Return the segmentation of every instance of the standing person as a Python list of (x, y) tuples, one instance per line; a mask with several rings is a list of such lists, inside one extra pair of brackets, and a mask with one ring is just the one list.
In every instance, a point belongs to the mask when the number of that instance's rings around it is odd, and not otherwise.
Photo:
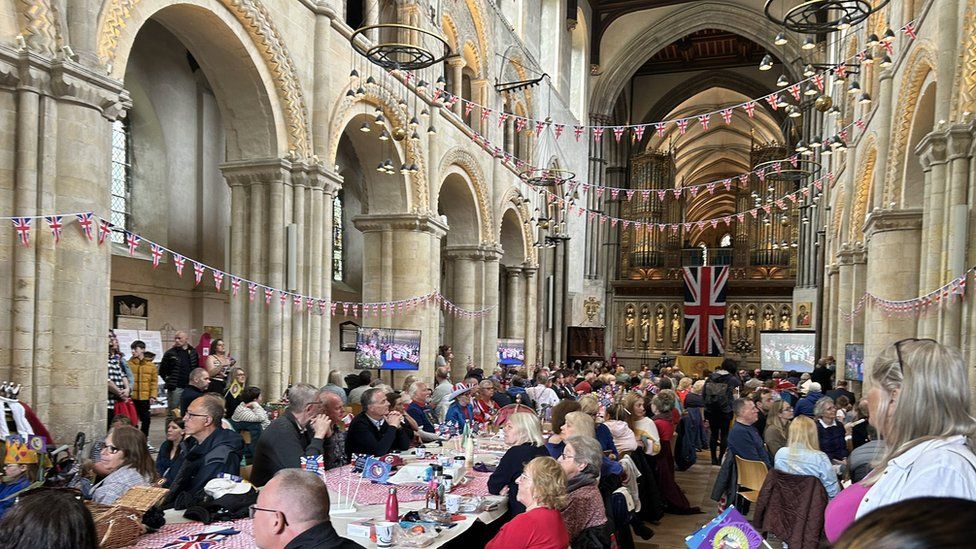
[(730, 359), (725, 359), (719, 369), (710, 375), (706, 380), (703, 391), (703, 396), (705, 403), (705, 417), (709, 424), (711, 431), (709, 445), (713, 465), (719, 465), (729, 443), (729, 429), (733, 414), (732, 403), (736, 398), (741, 382), (729, 371), (735, 371), (736, 362)]
[(141, 431), (148, 439), (151, 419), (151, 405), (155, 403), (158, 395), (158, 373), (157, 368), (153, 361), (152, 353), (146, 353), (146, 344), (140, 340), (136, 340), (131, 344), (132, 356), (128, 362), (129, 368), (133, 373), (135, 381), (131, 396), (139, 418)]
[(108, 392), (107, 403), (107, 424), (110, 429), (115, 415), (115, 405), (119, 402), (124, 402), (131, 397), (131, 387), (122, 366), (123, 362), (120, 360), (110, 360), (108, 364), (107, 379), (107, 388)]
[(535, 375), (535, 381), (536, 385), (526, 388), (525, 391), (535, 404), (535, 409), (540, 415), (545, 416), (545, 412), (557, 403), (559, 399), (552, 387), (552, 379), (544, 372), (540, 372)]
[[(442, 401), (453, 392), (453, 386), (450, 381), (450, 369), (446, 366), (440, 366), (435, 369), (435, 382), (433, 392), (430, 401), (430, 407), (436, 411), (441, 408)], [(441, 419), (440, 413), (436, 415)], [(442, 408), (446, 411), (446, 406)]]
[(199, 366), (199, 360), (196, 351), (188, 342), (187, 334), (183, 331), (179, 331), (175, 334), (173, 346), (165, 352), (160, 364), (159, 373), (164, 379), (167, 392), (167, 406), (169, 410), (178, 409), (180, 405), (182, 392), (188, 386), (190, 373)]
[(232, 416), (240, 403), (240, 398), (243, 390), (247, 385), (247, 376), (245, 371), (239, 367), (235, 367), (231, 369), (227, 387), (223, 395), (225, 400), (225, 407), (228, 419)]
[(211, 344), (205, 365), (211, 380), (207, 391), (220, 394), (224, 394), (228, 380), (228, 374), (230, 369), (235, 365), (237, 361), (227, 353), (225, 341), (221, 339), (215, 339)]
[(441, 345), (438, 350), (438, 354), (435, 361), (435, 367), (439, 368), (444, 367), (448, 368), (448, 372), (450, 369), (451, 363), (453, 359), (453, 351), (451, 345)]

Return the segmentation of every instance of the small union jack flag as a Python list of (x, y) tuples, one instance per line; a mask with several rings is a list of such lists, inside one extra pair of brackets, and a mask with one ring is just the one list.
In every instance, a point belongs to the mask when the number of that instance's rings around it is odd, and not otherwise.
[(141, 241), (141, 237), (133, 233), (126, 231), (126, 237), (125, 239), (128, 247), (129, 255), (132, 256), (135, 252), (139, 245)]
[(616, 142), (619, 143), (624, 132), (626, 128), (621, 126), (617, 126), (619, 127), (613, 127), (612, 129), (615, 139)]
[(711, 114), (705, 114), (698, 116), (698, 120), (703, 130), (706, 131), (708, 130), (710, 121)]
[(835, 75), (842, 80), (846, 78), (846, 74), (847, 68), (845, 63), (840, 63), (834, 70)]
[(254, 301), (257, 288), (257, 284), (249, 281), (248, 286), (249, 300)]
[(470, 115), (474, 107), (475, 106), (471, 103), (466, 101), (464, 103), (464, 114), (466, 117)]
[(721, 111), (721, 115), (727, 125), (731, 123), (733, 114), (733, 110), (730, 108), (728, 108)]
[(283, 309), (287, 301), (288, 295), (286, 292), (283, 292), (279, 291), (279, 297), (280, 305)]
[(583, 133), (585, 128), (582, 126), (574, 126), (574, 131), (575, 139), (578, 143), (579, 142)]
[(62, 216), (58, 215), (56, 216), (47, 216), (44, 218), (51, 231), (53, 235), (55, 240), (55, 244), (60, 242), (61, 235), (63, 228), (62, 220), (63, 220)]
[(90, 241), (94, 240), (93, 221), (93, 213), (89, 212), (76, 214), (78, 220), (79, 226), (88, 240)]
[(565, 126), (565, 124), (554, 124), (553, 127), (554, 133), (556, 140), (558, 140), (562, 134), (564, 130)]
[(756, 101), (750, 101), (743, 105), (743, 107), (746, 111), (748, 116), (750, 119), (754, 118), (754, 113), (756, 106)]
[(662, 123), (657, 123), (655, 124), (655, 128), (656, 132), (659, 137), (663, 137), (664, 135), (667, 124), (666, 122), (660, 122)]
[(29, 246), (30, 240), (30, 234), (32, 219), (28, 217), (17, 217), (12, 220), (16, 231), (21, 241), (24, 246)]
[(824, 92), (824, 77), (823, 73), (817, 73), (811, 78), (814, 84), (820, 92)]
[(296, 310), (300, 309), (300, 308), (302, 304), (302, 297), (298, 295), (294, 295), (292, 296), (294, 309)]
[(224, 276), (224, 273), (217, 270), (213, 270), (213, 276), (215, 288), (217, 292), (221, 291), (222, 284)]
[(265, 288), (264, 290), (266, 306), (271, 304), (273, 293), (273, 289), (269, 288)]
[(778, 110), (779, 106), (778, 107), (779, 99), (779, 93), (775, 93), (770, 95), (765, 98), (766, 101), (774, 111)]
[(112, 224), (105, 220), (100, 220), (99, 225), (98, 243), (100, 246), (111, 233)]
[(488, 108), (482, 106), (481, 110), (481, 114), (480, 116), (483, 123), (487, 121), (492, 112), (492, 110)]
[(185, 261), (185, 257), (175, 253), (173, 255), (174, 265), (176, 269), (178, 276), (182, 277)]
[(916, 29), (914, 25), (916, 21), (911, 21), (905, 25), (902, 30), (910, 39), (914, 40), (917, 38)]
[(203, 275), (205, 271), (205, 266), (202, 264), (194, 261), (193, 264), (194, 273), (195, 281), (195, 286), (200, 284)]
[(688, 125), (688, 119), (678, 119), (677, 123), (679, 130), (680, 135), (684, 135), (686, 132)]
[(788, 87), (789, 92), (793, 97), (795, 101), (800, 101), (801, 94), (801, 90), (799, 84), (794, 84)]
[(633, 131), (636, 141), (641, 141), (645, 132), (647, 125), (640, 125), (633, 128)]
[(516, 117), (515, 120), (516, 132), (521, 133), (524, 129), (528, 121), (526, 118)]
[(154, 269), (158, 267), (160, 261), (164, 254), (161, 247), (155, 243), (150, 244), (153, 266)]
[(537, 121), (535, 124), (535, 132), (537, 137), (541, 135), (542, 132), (546, 125), (544, 121)]
[(764, 182), (765, 180), (765, 170), (763, 167), (762, 169), (756, 170), (756, 174), (760, 181), (760, 182)]
[(882, 41), (881, 44), (884, 48), (885, 49), (887, 54), (890, 56), (894, 55), (894, 50), (893, 45), (891, 42), (887, 41)]
[(241, 279), (237, 277), (232, 276), (231, 278), (232, 292), (232, 296), (236, 297), (239, 291), (241, 283)]
[(723, 182), (724, 187), (726, 191), (730, 191), (731, 189), (732, 182), (731, 178), (726, 178)]
[(597, 128), (593, 128), (593, 135), (594, 139), (597, 143), (601, 142), (603, 134), (604, 134), (605, 130), (605, 128), (601, 127), (595, 127)]
[(509, 117), (509, 114), (505, 112), (501, 112), (498, 116), (498, 127), (502, 127)]

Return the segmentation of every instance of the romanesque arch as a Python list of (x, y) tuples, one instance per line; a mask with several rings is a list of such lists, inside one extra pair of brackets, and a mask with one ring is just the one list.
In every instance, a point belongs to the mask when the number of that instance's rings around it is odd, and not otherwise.
[(461, 148), (452, 148), (442, 157), (438, 173), (446, 175), (455, 166), (463, 173), (470, 182), (476, 199), (479, 219), (479, 230), (482, 242), (489, 243), (497, 242), (495, 235), (494, 226), (489, 189), (480, 166), (474, 156), (466, 150)]
[(933, 71), (936, 65), (934, 48), (928, 41), (919, 41), (905, 64), (909, 71), (902, 80), (897, 102), (897, 108), (891, 129), (888, 168), (882, 203), (897, 202), (900, 197), (901, 181), (911, 126), (917, 106), (922, 87), (928, 73)]
[[(531, 218), (530, 213), (523, 196), (517, 187), (511, 186), (504, 194), (500, 204), (497, 230), (499, 235), (498, 242), (504, 242), (501, 237), (502, 223), (504, 217), (509, 211), (513, 211), (517, 217), (522, 227), (525, 227), (524, 223)], [(532, 266), (538, 266), (538, 250), (534, 245), (532, 230), (521, 229), (525, 254), (525, 261)]]
[(858, 169), (855, 174), (855, 186), (852, 192), (848, 241), (853, 242), (862, 241), (862, 235), (868, 202), (871, 195), (871, 191), (877, 157), (876, 138), (872, 135), (867, 139)]

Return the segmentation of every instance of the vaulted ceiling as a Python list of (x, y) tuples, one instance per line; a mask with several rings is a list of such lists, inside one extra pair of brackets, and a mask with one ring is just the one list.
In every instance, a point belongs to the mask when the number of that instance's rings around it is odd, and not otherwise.
[(697, 0), (591, 0), (590, 4), (593, 12), (593, 26), (591, 38), (591, 62), (598, 64), (600, 59), (599, 45), (602, 39), (604, 32), (612, 22), (624, 15), (638, 11), (689, 3)]

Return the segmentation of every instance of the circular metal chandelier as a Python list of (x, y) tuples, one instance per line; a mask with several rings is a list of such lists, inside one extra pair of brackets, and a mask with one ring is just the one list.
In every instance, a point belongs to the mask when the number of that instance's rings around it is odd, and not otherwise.
[(553, 167), (546, 169), (542, 169), (534, 167), (528, 167), (519, 173), (519, 177), (529, 185), (544, 187), (553, 187), (572, 180), (576, 177), (575, 173), (571, 171)]
[[(449, 45), (445, 39), (432, 32), (416, 26), (394, 23), (384, 23), (359, 28), (350, 37), (351, 46), (372, 63), (388, 70), (414, 71), (426, 68), (443, 61), (451, 54)], [(375, 35), (377, 39), (372, 41), (368, 35)]]
[(787, 181), (798, 182), (815, 177), (822, 169), (821, 164), (812, 160), (800, 156), (795, 160), (796, 164), (795, 166), (790, 162), (782, 160), (774, 160), (760, 163), (754, 167), (754, 171), (764, 170), (767, 178)]
[[(805, 34), (817, 34), (833, 32), (857, 25), (886, 6), (891, 0), (880, 0), (875, 7), (870, 0), (766, 0), (764, 11), (769, 20), (793, 32)], [(774, 11), (783, 14), (781, 18), (777, 18), (773, 13)]]

